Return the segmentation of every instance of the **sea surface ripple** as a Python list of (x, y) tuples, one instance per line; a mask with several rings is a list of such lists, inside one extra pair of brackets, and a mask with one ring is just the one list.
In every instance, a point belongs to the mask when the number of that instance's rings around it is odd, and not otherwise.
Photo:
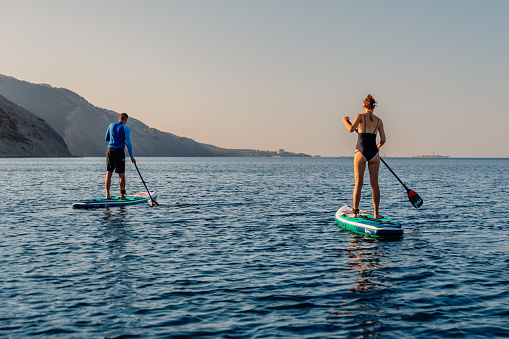
[[(399, 241), (385, 241), (366, 238), (346, 232), (335, 226), (334, 213), (341, 205), (350, 204), (353, 187), (353, 159), (302, 158), (139, 158), (137, 163), (149, 187), (158, 191), (160, 207), (145, 205), (79, 211), (71, 208), (72, 201), (104, 195), (104, 158), (73, 158), (69, 159), (0, 159), (1, 182), (7, 198), (1, 200), (0, 257), (0, 336), (16, 338), (34, 337), (91, 338), (241, 338), (353, 338), (508, 337), (509, 311), (508, 203), (505, 198), (509, 180), (509, 159), (386, 159), (396, 173), (425, 200), (419, 211), (408, 203), (405, 190), (385, 168), (381, 168), (380, 181), (382, 200), (381, 213), (404, 224), (405, 236)], [(128, 192), (140, 192), (145, 190), (132, 164), (127, 167)], [(371, 194), (367, 175), (360, 208), (371, 209)], [(113, 191), (118, 192), (118, 180), (114, 176)]]

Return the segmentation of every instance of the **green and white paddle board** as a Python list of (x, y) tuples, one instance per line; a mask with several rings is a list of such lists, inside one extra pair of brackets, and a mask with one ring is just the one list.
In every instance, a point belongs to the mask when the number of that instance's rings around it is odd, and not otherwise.
[(400, 223), (386, 218), (378, 219), (374, 219), (374, 217), (367, 212), (361, 210), (358, 215), (354, 218), (347, 216), (352, 213), (352, 208), (345, 205), (336, 212), (335, 219), (338, 226), (348, 231), (376, 238), (382, 237), (385, 238), (399, 238), (403, 236), (403, 229)]
[[(101, 198), (103, 199), (96, 199), (82, 200), (74, 202), (72, 206), (74, 208), (99, 208), (130, 205), (142, 203), (151, 200), (148, 194), (146, 191), (131, 195), (127, 195), (125, 199), (120, 199), (120, 197), (112, 197), (109, 199)], [(157, 196), (157, 193), (154, 191), (150, 191), (150, 194), (154, 200)]]

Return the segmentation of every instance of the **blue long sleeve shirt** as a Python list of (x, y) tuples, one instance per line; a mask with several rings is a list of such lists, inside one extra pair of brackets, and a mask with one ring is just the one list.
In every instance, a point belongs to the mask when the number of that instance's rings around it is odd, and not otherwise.
[(109, 141), (108, 148), (118, 148), (123, 149), (126, 145), (131, 158), (133, 156), (132, 147), (130, 139), (130, 129), (120, 121), (115, 123), (110, 124), (106, 132), (105, 141)]

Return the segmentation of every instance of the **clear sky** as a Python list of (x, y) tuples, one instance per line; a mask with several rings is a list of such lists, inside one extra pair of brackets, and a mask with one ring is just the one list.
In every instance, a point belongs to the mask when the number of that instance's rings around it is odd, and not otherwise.
[(382, 151), (388, 156), (409, 156), (434, 153), (462, 157), (508, 157), (509, 113), (507, 107), (509, 84), (509, 1), (495, 0), (360, 1), (238, 0), (127, 1), (87, 0), (0, 0), (0, 73), (35, 83), (45, 83), (75, 91), (96, 106), (127, 113), (152, 127), (214, 145), (229, 148), (279, 149), (325, 156), (353, 155), (357, 135), (347, 133), (340, 119), (362, 112), (362, 101), (370, 92), (380, 104), (375, 113), (383, 119), (388, 139)]

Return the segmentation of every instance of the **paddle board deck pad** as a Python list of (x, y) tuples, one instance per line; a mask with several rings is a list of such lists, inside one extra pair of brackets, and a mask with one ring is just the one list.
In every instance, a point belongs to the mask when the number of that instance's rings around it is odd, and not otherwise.
[(387, 218), (375, 219), (367, 212), (361, 210), (356, 218), (348, 217), (352, 212), (352, 208), (345, 205), (336, 212), (335, 219), (338, 226), (347, 230), (355, 233), (377, 238), (380, 237), (392, 237), (394, 238), (403, 236), (403, 228), (399, 223)]
[[(120, 197), (112, 197), (109, 199), (101, 198), (103, 199), (94, 199), (77, 201), (73, 203), (72, 208), (102, 208), (107, 207), (122, 206), (147, 202), (151, 199), (150, 198), (147, 192), (142, 192), (135, 194), (126, 196), (126, 199), (120, 199)], [(157, 193), (154, 191), (150, 191), (150, 194), (154, 200), (157, 196)]]

